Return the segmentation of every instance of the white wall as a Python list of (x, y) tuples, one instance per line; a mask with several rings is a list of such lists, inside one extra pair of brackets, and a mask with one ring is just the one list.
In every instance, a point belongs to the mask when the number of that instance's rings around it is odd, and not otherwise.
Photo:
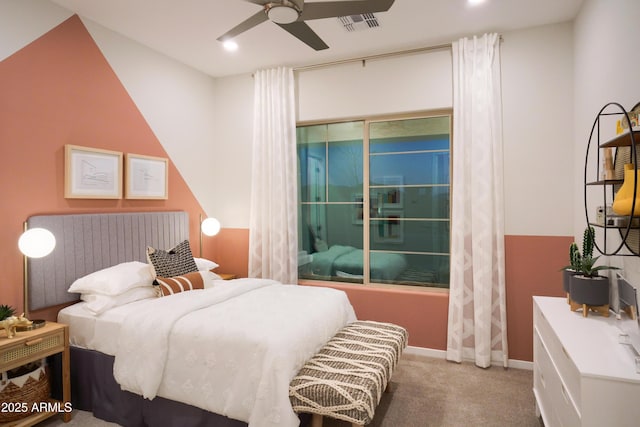
[(362, 62), (357, 62), (297, 72), (297, 121), (320, 120), (366, 116), (448, 108), (452, 108), (452, 97), (451, 50), (445, 50), (367, 61), (363, 67)]
[[(574, 234), (579, 241), (586, 224), (584, 213), (582, 190), (583, 180), (582, 171), (586, 146), (594, 119), (605, 103), (616, 101), (629, 110), (640, 100), (640, 91), (638, 87), (638, 70), (640, 70), (640, 57), (637, 53), (639, 49), (640, 29), (638, 22), (640, 15), (640, 2), (636, 0), (586, 0), (574, 24), (574, 38), (575, 42), (574, 57), (575, 68), (574, 91), (575, 160), (574, 193), (580, 195), (575, 202), (575, 222)], [(609, 261), (614, 264), (623, 266), (625, 275), (636, 285), (640, 282), (640, 259), (636, 257), (612, 257)]]
[(505, 232), (509, 235), (528, 235), (565, 236), (573, 234), (573, 144), (572, 114), (573, 110), (573, 43), (571, 22), (505, 33), (501, 51), (503, 103), (505, 207)]
[(252, 76), (247, 74), (219, 79), (216, 82), (217, 111), (216, 115), (217, 131), (215, 137), (215, 156), (211, 159), (214, 166), (215, 184), (210, 187), (216, 200), (215, 205), (216, 212), (220, 212), (220, 217), (224, 227), (249, 228), (250, 194), (251, 186), (253, 122), (253, 97), (254, 82)]
[(73, 13), (47, 1), (35, 0), (0, 0), (0, 62), (12, 54), (21, 49), (70, 17)]

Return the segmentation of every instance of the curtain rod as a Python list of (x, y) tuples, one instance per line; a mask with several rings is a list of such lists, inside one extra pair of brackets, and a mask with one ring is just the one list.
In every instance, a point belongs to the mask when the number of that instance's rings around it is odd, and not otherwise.
[(422, 52), (449, 49), (453, 46), (450, 42), (445, 44), (411, 49), (406, 50), (373, 55), (328, 62), (293, 68), (293, 71), (304, 71), (308, 70), (355, 62), (364, 62), (371, 60), (379, 59), (396, 56), (413, 54)]

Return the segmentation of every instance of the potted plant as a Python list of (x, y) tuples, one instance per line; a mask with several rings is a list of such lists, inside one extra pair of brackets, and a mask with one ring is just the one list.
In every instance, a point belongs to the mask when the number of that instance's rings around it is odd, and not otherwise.
[(587, 227), (583, 233), (582, 254), (574, 241), (570, 246), (569, 255), (570, 264), (562, 268), (563, 274), (563, 289), (567, 297), (567, 303), (570, 303), (570, 280), (572, 276), (578, 274), (582, 269), (581, 264), (584, 258), (593, 259), (593, 254), (595, 235), (595, 231), (593, 227)]
[(569, 295), (571, 310), (575, 311), (579, 308), (583, 308), (583, 316), (586, 317), (589, 310), (597, 311), (605, 317), (609, 317), (609, 287), (610, 281), (608, 276), (602, 276), (598, 273), (603, 270), (618, 269), (617, 267), (602, 265), (595, 266), (597, 260), (601, 257), (582, 256), (580, 262), (577, 272), (570, 277), (569, 284)]
[(11, 306), (5, 305), (0, 305), (0, 321), (5, 320), (5, 319), (15, 315), (15, 311)]

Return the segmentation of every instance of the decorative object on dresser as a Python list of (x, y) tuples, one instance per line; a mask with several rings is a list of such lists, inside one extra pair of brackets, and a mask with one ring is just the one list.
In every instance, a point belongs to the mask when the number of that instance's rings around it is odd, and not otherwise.
[(638, 316), (638, 304), (637, 289), (626, 280), (619, 272), (616, 276), (617, 277), (619, 301), (619, 308), (621, 312), (625, 312), (632, 320), (636, 320)]
[(581, 267), (582, 257), (592, 257), (593, 253), (593, 235), (591, 232), (592, 228), (586, 228), (583, 235), (582, 254), (580, 251), (576, 243), (572, 242), (569, 249), (569, 256), (570, 264), (562, 268), (563, 274), (563, 288), (567, 298), (567, 302), (570, 303), (570, 284), (571, 276), (578, 274)]
[(617, 270), (618, 267), (603, 265), (595, 266), (595, 264), (600, 257), (583, 257), (580, 264), (580, 269), (577, 274), (570, 277), (570, 305), (572, 312), (582, 308), (584, 317), (587, 317), (589, 310), (597, 312), (608, 318), (609, 315), (609, 294), (610, 280), (608, 276), (603, 276), (599, 275), (599, 271), (606, 270)]
[(621, 338), (620, 334), (623, 324), (638, 329), (637, 321), (629, 319), (617, 319), (613, 316), (608, 318), (597, 316), (583, 318), (567, 309), (563, 298), (533, 296), (534, 341), (533, 346), (534, 391), (537, 414), (541, 416), (546, 427), (565, 426), (579, 427), (622, 426), (636, 426), (640, 418), (640, 374), (637, 370), (635, 353), (630, 350), (628, 345), (619, 343)]
[(571, 265), (565, 268), (565, 270), (571, 268), (572, 274), (566, 273), (569, 285), (569, 303), (572, 312), (582, 308), (584, 317), (587, 317), (589, 310), (597, 312), (605, 316), (609, 316), (609, 291), (610, 281), (608, 276), (600, 276), (599, 271), (610, 269), (618, 269), (617, 267), (602, 265), (596, 266), (595, 264), (600, 257), (593, 257), (593, 252), (595, 235), (595, 231), (593, 227), (589, 226), (585, 229), (583, 236), (583, 252), (581, 255), (577, 249), (575, 243), (570, 247)]

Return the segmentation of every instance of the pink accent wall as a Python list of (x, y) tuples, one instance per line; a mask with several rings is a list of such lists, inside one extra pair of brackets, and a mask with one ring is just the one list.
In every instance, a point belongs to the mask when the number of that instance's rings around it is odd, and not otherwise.
[(511, 359), (533, 361), (533, 310), (532, 299), (533, 295), (550, 296), (563, 296), (561, 268), (568, 264), (569, 254), (569, 246), (574, 240), (574, 236), (519, 236), (511, 235), (505, 237), (506, 288), (509, 355)]
[(215, 271), (219, 273), (230, 273), (238, 275), (238, 277), (248, 277), (249, 229), (223, 228), (218, 235), (211, 237), (203, 236), (203, 252), (205, 256), (219, 264), (219, 266)]
[[(169, 199), (159, 201), (127, 200), (84, 200), (64, 198), (64, 144), (71, 144), (146, 155), (168, 157), (165, 151), (78, 17), (74, 16), (61, 24), (0, 63), (0, 157), (2, 164), (0, 171), (0, 243), (0, 269), (4, 277), (0, 284), (0, 304), (9, 304), (19, 311), (23, 310), (23, 290), (22, 257), (16, 244), (23, 229), (23, 222), (31, 215), (57, 213), (117, 212), (156, 210), (183, 210), (189, 212), (191, 242), (198, 242), (198, 219), (202, 208), (171, 161), (169, 168)], [(54, 309), (43, 316), (52, 319), (56, 317)]]

